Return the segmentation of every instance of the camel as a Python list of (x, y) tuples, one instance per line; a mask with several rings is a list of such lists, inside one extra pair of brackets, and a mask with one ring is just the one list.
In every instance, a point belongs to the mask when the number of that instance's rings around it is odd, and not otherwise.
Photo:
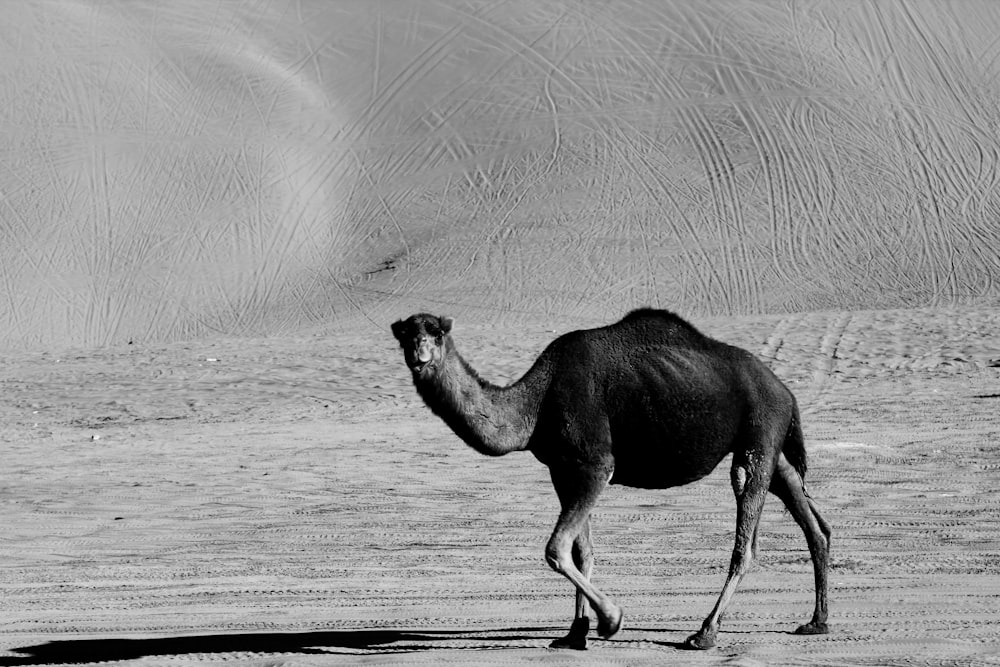
[(544, 552), (548, 566), (568, 579), (576, 589), (575, 616), (568, 634), (550, 643), (555, 648), (586, 649), (589, 630), (588, 603), (598, 617), (597, 635), (607, 639), (623, 628), (621, 608), (589, 581), (593, 563), (590, 514), (602, 492), (609, 483), (644, 489), (664, 489), (694, 482), (709, 474), (731, 452), (731, 483), (737, 502), (735, 545), (726, 581), (717, 602), (698, 630), (684, 641), (685, 648), (704, 649), (714, 647), (722, 615), (757, 553), (757, 527), (768, 490), (781, 500), (805, 534), (814, 569), (815, 607), (811, 621), (797, 628), (796, 634), (827, 634), (827, 572), (831, 531), (805, 487), (806, 455), (797, 404), (790, 390), (752, 353), (705, 336), (685, 320), (669, 311), (637, 309), (610, 326), (566, 333), (548, 345), (524, 376), (504, 388), (485, 381), (460, 355), (452, 338), (453, 319), (421, 313), (392, 324), (417, 391), (429, 407), (465, 442), (483, 455), (496, 456), (527, 450), (548, 468), (562, 510)]

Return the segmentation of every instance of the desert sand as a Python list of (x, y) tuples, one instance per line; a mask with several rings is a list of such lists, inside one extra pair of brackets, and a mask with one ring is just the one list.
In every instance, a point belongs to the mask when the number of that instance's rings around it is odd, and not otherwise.
[[(329, 665), (334, 664), (1000, 665), (1000, 243), (996, 99), (1000, 98), (1000, 7), (991, 2), (632, 2), (619, 4), (495, 2), (64, 3), (36, 0), (6, 7), (0, 31), (0, 418), (0, 665), (109, 664)], [(542, 558), (559, 507), (544, 467), (526, 452), (488, 460), (463, 445), (418, 398), (388, 325), (417, 310), (454, 315), (457, 346), (486, 379), (511, 383), (557, 334), (610, 322), (644, 304), (676, 310), (711, 335), (757, 353), (799, 398), (809, 455), (808, 487), (833, 527), (829, 635), (793, 636), (812, 610), (812, 574), (804, 537), (774, 497), (764, 507), (759, 561), (735, 597), (714, 650), (692, 653), (678, 648), (714, 604), (729, 564), (735, 517), (727, 464), (699, 483), (658, 493), (610, 487), (595, 512), (596, 582), (625, 609), (624, 631), (579, 653), (547, 649), (573, 618), (573, 590)]]

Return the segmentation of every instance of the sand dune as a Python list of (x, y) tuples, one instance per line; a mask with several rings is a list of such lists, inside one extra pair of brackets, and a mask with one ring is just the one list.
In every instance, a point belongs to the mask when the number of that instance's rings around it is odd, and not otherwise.
[[(276, 665), (375, 664), (1000, 664), (1000, 467), (997, 460), (1000, 353), (997, 99), (1000, 95), (1000, 6), (992, 2), (405, 2), (29, 2), (7, 5), (0, 26), (0, 422), (4, 468), (0, 478), (0, 666), (80, 663)], [(801, 404), (810, 459), (809, 488), (834, 527), (830, 635), (802, 638), (788, 634), (811, 610), (812, 575), (802, 534), (773, 499), (765, 508), (760, 561), (736, 596), (714, 650), (694, 655), (676, 648), (713, 605), (729, 561), (735, 512), (725, 464), (703, 483), (660, 493), (609, 489), (595, 515), (599, 583), (627, 613), (625, 631), (582, 655), (545, 649), (572, 619), (572, 590), (541, 558), (558, 506), (544, 468), (528, 455), (485, 460), (467, 448), (419, 402), (388, 326), (418, 309), (456, 315), (458, 345), (483, 375), (499, 384), (515, 380), (557, 333), (610, 322), (640, 304), (667, 307), (692, 319), (709, 334), (757, 352), (792, 389)]]
[(12, 346), (162, 342), (216, 334), (288, 334), (335, 319), (383, 320), (427, 304), (496, 324), (586, 318), (612, 319), (632, 304), (661, 305), (696, 314), (756, 314), (813, 310), (997, 304), (997, 232), (997, 11), (994, 3), (928, 3), (620, 3), (606, 7), (561, 3), (268, 3), (267, 8), (231, 3), (23, 3), (5, 23), (2, 43), (3, 241), (4, 293), (0, 338)]

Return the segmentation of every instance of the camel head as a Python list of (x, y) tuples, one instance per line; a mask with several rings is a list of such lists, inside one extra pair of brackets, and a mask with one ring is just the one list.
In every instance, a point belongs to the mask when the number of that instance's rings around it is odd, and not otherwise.
[(438, 317), (423, 313), (392, 323), (392, 331), (403, 350), (406, 363), (415, 376), (422, 376), (427, 369), (436, 370), (443, 362), (445, 354), (445, 338), (451, 330), (454, 320), (449, 317)]

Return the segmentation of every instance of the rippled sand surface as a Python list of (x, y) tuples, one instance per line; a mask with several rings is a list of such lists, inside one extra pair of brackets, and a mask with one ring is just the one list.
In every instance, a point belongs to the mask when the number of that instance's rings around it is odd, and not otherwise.
[[(279, 0), (272, 2), (28, 0), (3, 4), (0, 42), (0, 665), (114, 664), (271, 666), (348, 664), (1000, 665), (1000, 285), (999, 4), (992, 1), (816, 2), (641, 0), (618, 2)], [(466, 447), (419, 401), (388, 326), (418, 310), (457, 317), (455, 341), (483, 377), (503, 385), (516, 379), (556, 334), (611, 322), (640, 305), (673, 309), (711, 335), (757, 353), (793, 389), (801, 407), (810, 462), (807, 484), (833, 528), (829, 635), (802, 638), (789, 633), (812, 613), (812, 574), (804, 537), (774, 498), (765, 505), (759, 561), (733, 601), (714, 650), (693, 654), (677, 648), (712, 608), (729, 564), (736, 517), (726, 464), (699, 484), (660, 492), (609, 488), (594, 514), (598, 585), (625, 610), (624, 631), (580, 654), (546, 648), (570, 627), (574, 591), (542, 558), (558, 507), (546, 470), (527, 453), (487, 460)]]

